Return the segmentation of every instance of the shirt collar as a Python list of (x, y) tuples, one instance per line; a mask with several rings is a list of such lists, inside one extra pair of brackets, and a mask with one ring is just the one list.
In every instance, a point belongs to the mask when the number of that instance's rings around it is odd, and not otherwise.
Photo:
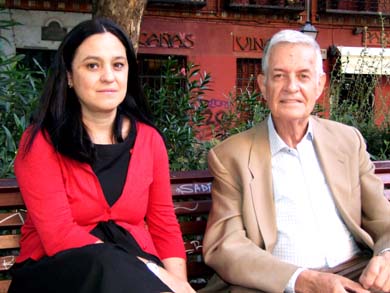
[[(269, 140), (271, 153), (271, 156), (273, 156), (279, 152), (285, 149), (289, 149), (290, 148), (280, 137), (276, 131), (272, 119), (272, 115), (271, 113), (268, 117), (267, 123), (269, 136)], [(314, 138), (313, 129), (311, 119), (311, 117), (310, 117), (307, 131), (300, 143), (305, 140), (306, 140), (312, 143)]]

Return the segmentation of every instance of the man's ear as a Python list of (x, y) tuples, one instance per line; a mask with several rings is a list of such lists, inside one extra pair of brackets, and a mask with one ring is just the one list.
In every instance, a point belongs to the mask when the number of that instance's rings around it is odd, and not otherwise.
[(326, 83), (327, 77), (325, 73), (322, 73), (319, 78), (318, 83), (317, 97), (316, 100), (320, 97), (324, 89)]
[(266, 77), (262, 74), (259, 74), (257, 77), (257, 81), (262, 94), (263, 98), (266, 98), (265, 93), (266, 93), (265, 80)]

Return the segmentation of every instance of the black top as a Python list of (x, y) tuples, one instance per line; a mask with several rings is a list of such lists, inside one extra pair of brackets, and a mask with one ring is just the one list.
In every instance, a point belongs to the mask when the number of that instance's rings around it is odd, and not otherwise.
[(130, 117), (131, 122), (131, 126), (129, 134), (125, 140), (116, 144), (106, 145), (95, 144), (96, 152), (96, 159), (92, 166), (92, 168), (98, 178), (108, 204), (111, 206), (117, 201), (122, 193), (126, 178), (131, 155), (130, 151), (133, 147), (136, 136), (136, 125), (134, 118)]

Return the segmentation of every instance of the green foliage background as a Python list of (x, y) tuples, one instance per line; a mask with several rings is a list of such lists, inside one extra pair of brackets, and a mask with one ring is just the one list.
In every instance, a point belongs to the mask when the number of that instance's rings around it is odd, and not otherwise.
[[(227, 94), (228, 106), (219, 123), (210, 127), (211, 136), (206, 140), (201, 140), (199, 131), (204, 127), (205, 118), (210, 111), (205, 94), (212, 89), (212, 79), (210, 74), (200, 70), (199, 66), (191, 63), (185, 68), (180, 68), (178, 62), (170, 58), (165, 62), (159, 88), (144, 87), (157, 125), (165, 137), (170, 163), (171, 170), (177, 171), (184, 170), (207, 169), (207, 151), (219, 142), (234, 134), (245, 130), (264, 119), (270, 113), (260, 93), (246, 89), (239, 91), (234, 90)], [(20, 62), (24, 55), (5, 56), (0, 47), (0, 178), (14, 176), (13, 169), (13, 164), (21, 134), (29, 124), (29, 120), (37, 104), (45, 74), (43, 70), (33, 71), (22, 66)], [(330, 101), (329, 118), (338, 121), (357, 127), (362, 133), (366, 140), (368, 148), (373, 160), (381, 160), (390, 159), (390, 117), (387, 109), (382, 114), (384, 118), (382, 124), (378, 126), (375, 119), (379, 105), (375, 105), (367, 102), (370, 95), (379, 95), (382, 100), (390, 99), (384, 95), (380, 89), (381, 84), (378, 78), (368, 79), (361, 75), (355, 75), (354, 86), (349, 89), (347, 98), (340, 100), (341, 89), (346, 88), (346, 84), (351, 79), (347, 79), (335, 62), (336, 66), (332, 71), (330, 85), (326, 93), (327, 97)], [(7, 28), (11, 23), (0, 23), (0, 29)], [(322, 109), (319, 104), (316, 111), (319, 116)]]
[(152, 88), (147, 85), (144, 86), (145, 93), (149, 101), (156, 125), (164, 135), (167, 147), (171, 170), (189, 170), (193, 169), (206, 168), (205, 154), (207, 151), (207, 146), (197, 139), (197, 129), (202, 123), (204, 119), (203, 112), (207, 106), (200, 98), (209, 90), (208, 85), (210, 82), (210, 75), (200, 71), (199, 66), (189, 63), (186, 68), (180, 68), (177, 60), (170, 58), (163, 65), (163, 70), (160, 82), (162, 84), (157, 88)]
[[(42, 79), (45, 75), (44, 70), (34, 71), (22, 66), (20, 61), (25, 57), (19, 54), (11, 56), (6, 56), (3, 49), (4, 43), (9, 41), (1, 37), (0, 44), (0, 178), (13, 176), (13, 165), (19, 141), (21, 135), (28, 125), (30, 117), (37, 104), (38, 97), (42, 87)], [(12, 21), (0, 20), (0, 30), (8, 29), (13, 26), (18, 24)]]
[[(359, 129), (366, 141), (367, 145), (367, 149), (371, 156), (371, 160), (386, 160), (390, 159), (390, 94), (389, 90), (390, 86), (390, 76), (386, 75), (372, 74), (361, 74), (369, 68), (373, 72), (381, 72), (381, 66), (385, 66), (386, 61), (382, 55), (376, 56), (369, 56), (366, 48), (363, 48), (359, 57), (360, 61), (354, 70), (356, 74), (344, 74), (342, 68), (346, 67), (350, 61), (349, 58), (342, 60), (341, 56), (336, 56), (330, 78), (330, 85), (326, 92), (326, 100), (330, 100), (329, 118), (355, 127)], [(383, 46), (383, 50), (386, 46), (386, 40), (382, 40)], [(382, 31), (385, 32), (382, 18)]]
[(154, 114), (157, 126), (162, 132), (166, 140), (171, 170), (175, 171), (207, 169), (207, 156), (208, 150), (222, 140), (231, 135), (252, 127), (256, 123), (264, 119), (268, 111), (264, 103), (260, 101), (260, 93), (243, 90), (237, 94), (229, 93), (229, 104), (219, 124), (211, 126), (211, 136), (206, 140), (199, 140), (201, 128), (205, 126), (205, 119), (209, 114), (208, 101), (203, 95), (210, 90), (211, 77), (209, 73), (201, 71), (198, 65), (189, 63), (186, 68), (180, 68), (177, 60), (169, 58), (163, 65), (163, 74), (161, 80), (161, 85), (157, 90), (146, 86), (145, 91)]

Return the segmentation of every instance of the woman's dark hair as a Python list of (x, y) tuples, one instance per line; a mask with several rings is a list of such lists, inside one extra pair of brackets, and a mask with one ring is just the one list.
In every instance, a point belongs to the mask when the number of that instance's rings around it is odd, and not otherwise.
[[(48, 135), (55, 149), (60, 153), (76, 160), (83, 162), (92, 163), (95, 156), (94, 147), (84, 127), (81, 116), (81, 106), (73, 88), (68, 88), (67, 77), (67, 72), (71, 72), (72, 64), (77, 48), (89, 37), (95, 34), (109, 32), (116, 36), (125, 47), (128, 63), (128, 75), (127, 90), (125, 98), (118, 108), (118, 112), (128, 117), (132, 116), (137, 120), (145, 123), (155, 128), (152, 122), (152, 116), (147, 104), (139, 79), (137, 62), (132, 43), (125, 32), (113, 21), (103, 18), (97, 18), (90, 20), (84, 21), (77, 25), (67, 34), (59, 47), (52, 65), (49, 71), (37, 111), (33, 118), (32, 128), (26, 146), (26, 152), (30, 149), (37, 132), (42, 131), (44, 135)], [(122, 141), (120, 126), (117, 122), (114, 126), (114, 133), (118, 141)]]

